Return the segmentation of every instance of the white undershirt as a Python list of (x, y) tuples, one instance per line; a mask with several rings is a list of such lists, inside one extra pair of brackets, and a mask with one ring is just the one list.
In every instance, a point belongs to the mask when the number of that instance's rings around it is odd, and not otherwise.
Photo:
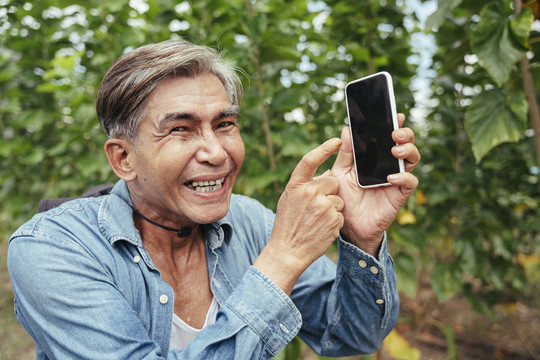
[[(170, 340), (170, 348), (176, 348), (180, 350), (188, 346), (191, 341), (199, 334), (202, 329), (196, 329), (192, 327), (186, 323), (179, 317), (173, 313), (171, 333)], [(214, 296), (206, 316), (205, 322), (203, 326), (204, 327), (215, 323), (217, 313), (219, 309), (219, 306)]]

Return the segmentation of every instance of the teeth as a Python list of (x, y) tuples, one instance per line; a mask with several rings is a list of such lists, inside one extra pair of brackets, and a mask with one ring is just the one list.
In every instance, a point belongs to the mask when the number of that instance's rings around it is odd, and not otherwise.
[(198, 192), (210, 192), (220, 190), (224, 181), (224, 177), (222, 179), (206, 181), (195, 181), (190, 183), (186, 183), (186, 184), (189, 188), (193, 189)]

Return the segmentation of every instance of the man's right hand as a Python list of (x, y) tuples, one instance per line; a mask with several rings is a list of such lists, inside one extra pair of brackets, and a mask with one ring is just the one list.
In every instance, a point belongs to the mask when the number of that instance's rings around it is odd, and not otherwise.
[(263, 272), (289, 296), (296, 282), (305, 269), (326, 252), (332, 243), (338, 236), (344, 221), (342, 211), (344, 204), (343, 200), (337, 195), (339, 184), (338, 180), (329, 172), (314, 178), (315, 173), (320, 165), (339, 149), (341, 143), (341, 139), (333, 138), (306, 154), (298, 164), (292, 174), (288, 184), (278, 203), (271, 239), (256, 261), (254, 266)]

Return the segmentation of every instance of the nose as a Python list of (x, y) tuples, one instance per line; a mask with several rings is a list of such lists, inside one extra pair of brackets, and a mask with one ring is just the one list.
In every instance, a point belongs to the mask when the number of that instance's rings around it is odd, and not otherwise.
[(221, 143), (219, 139), (213, 131), (207, 131), (200, 135), (200, 145), (196, 157), (197, 161), (201, 163), (206, 163), (214, 166), (223, 164), (227, 160), (228, 155), (224, 147)]

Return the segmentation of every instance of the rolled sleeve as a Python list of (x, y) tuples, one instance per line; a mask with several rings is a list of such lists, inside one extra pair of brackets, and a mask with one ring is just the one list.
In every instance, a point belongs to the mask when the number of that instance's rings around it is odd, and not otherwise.
[(260, 359), (267, 359), (277, 356), (283, 349), (298, 333), (302, 325), (301, 315), (290, 299), (269, 279), (261, 272), (252, 266), (247, 271), (238, 285), (228, 298), (218, 313), (215, 324), (205, 327), (197, 337), (192, 341), (188, 347), (180, 351), (173, 350), (168, 358), (181, 359)]
[[(247, 272), (237, 289), (232, 293), (225, 306), (236, 314), (239, 318), (243, 319), (252, 330), (256, 332), (269, 349), (272, 354), (277, 355), (296, 335), (300, 329), (302, 324), (302, 319), (300, 313), (290, 298), (265, 275), (256, 268), (251, 267)], [(249, 289), (249, 292), (242, 289)]]
[(366, 282), (373, 286), (362, 288), (362, 295), (364, 303), (371, 309), (376, 310), (374, 313), (382, 313), (380, 324), (380, 328), (392, 328), (395, 323), (399, 309), (399, 298), (396, 286), (396, 278), (393, 260), (387, 251), (387, 238), (385, 233), (377, 258), (365, 252), (354, 245), (345, 241), (341, 238), (338, 239), (339, 258), (338, 263), (338, 276), (346, 276)]
[(301, 338), (320, 355), (331, 356), (348, 356), (373, 353), (378, 350), (382, 342), (395, 324), (399, 310), (399, 297), (397, 292), (393, 261), (386, 250), (386, 235), (382, 242), (377, 259), (339, 237), (338, 242), (339, 255), (337, 265), (324, 256), (305, 271), (293, 293), (294, 299), (303, 316), (304, 324), (300, 333)]

